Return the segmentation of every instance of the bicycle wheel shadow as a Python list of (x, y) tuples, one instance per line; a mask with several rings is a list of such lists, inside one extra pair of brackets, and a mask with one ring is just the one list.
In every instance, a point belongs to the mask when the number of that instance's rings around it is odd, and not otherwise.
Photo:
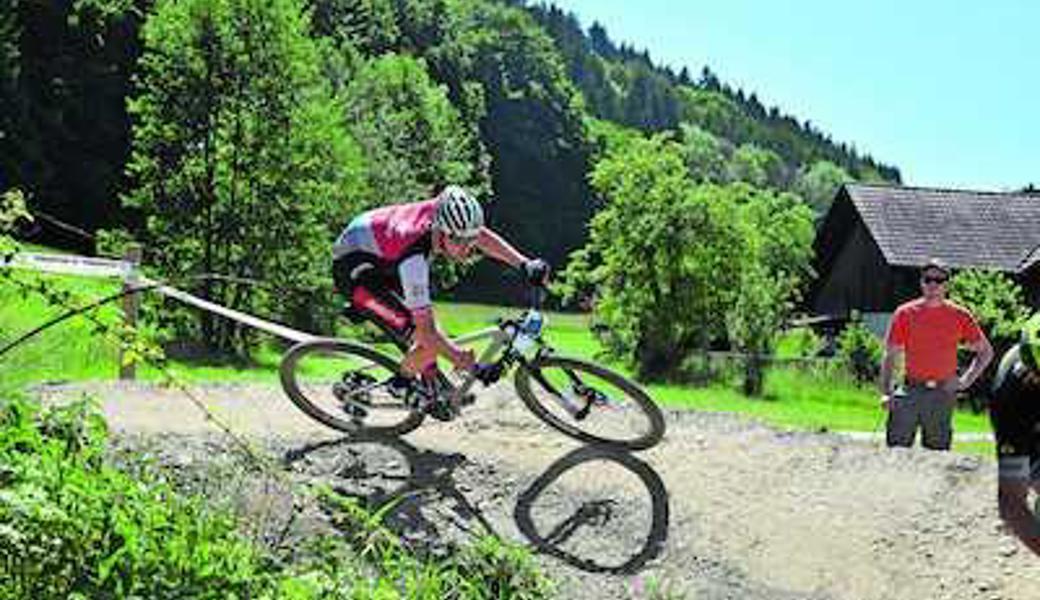
[(511, 538), (524, 538), (534, 550), (589, 573), (633, 574), (661, 553), (667, 540), (669, 520), (668, 494), (662, 479), (648, 463), (630, 454), (597, 446), (582, 446), (558, 458), (533, 480), (470, 461), (463, 455), (418, 448), (400, 439), (357, 441), (339, 439), (306, 445), (286, 452), (282, 460), (287, 468), (305, 477), (325, 483), (343, 495), (354, 498), (371, 511), (389, 506), (383, 522), (411, 546), (436, 554), (446, 552), (474, 536), (486, 534), (501, 538), (500, 532), (508, 531)]
[[(648, 463), (630, 454), (605, 447), (584, 446), (559, 458), (519, 496), (514, 512), (514, 519), (520, 531), (538, 551), (562, 560), (586, 572), (617, 574), (633, 574), (660, 554), (667, 540), (669, 521), (668, 493), (661, 478)], [(619, 489), (616, 482), (633, 474), (650, 498), (642, 499), (631, 488)], [(630, 554), (629, 547), (619, 547), (619, 542), (644, 538), (643, 544)], [(612, 484), (591, 489), (579, 482), (611, 480)]]

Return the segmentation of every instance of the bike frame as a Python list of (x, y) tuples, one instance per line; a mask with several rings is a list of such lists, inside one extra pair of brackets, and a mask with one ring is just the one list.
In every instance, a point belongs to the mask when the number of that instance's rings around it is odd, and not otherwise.
[[(451, 339), (454, 343), (463, 346), (470, 346), (476, 343), (488, 339), (492, 340), (489, 345), (480, 356), (477, 361), (478, 364), (502, 363), (506, 357), (504, 350), (510, 348), (514, 336), (509, 334), (500, 327), (489, 327), (484, 329)], [(454, 404), (464, 397), (478, 380), (476, 373), (471, 371), (467, 373), (462, 382), (456, 389), (451, 399)]]

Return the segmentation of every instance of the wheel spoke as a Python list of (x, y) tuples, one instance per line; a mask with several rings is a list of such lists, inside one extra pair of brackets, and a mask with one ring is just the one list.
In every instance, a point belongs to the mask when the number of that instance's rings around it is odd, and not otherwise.
[(585, 441), (615, 444), (635, 449), (649, 447), (658, 441), (663, 432), (663, 419), (658, 409), (640, 388), (619, 375), (590, 363), (557, 357), (548, 357), (517, 377), (518, 392), (535, 414), (552, 426), (569, 435)]
[(353, 433), (396, 434), (413, 429), (421, 419), (403, 400), (390, 394), (386, 384), (397, 372), (397, 362), (371, 349), (333, 340), (322, 340), (294, 347), (284, 358), (281, 371), (283, 386), (295, 403), (309, 415), (332, 427)]

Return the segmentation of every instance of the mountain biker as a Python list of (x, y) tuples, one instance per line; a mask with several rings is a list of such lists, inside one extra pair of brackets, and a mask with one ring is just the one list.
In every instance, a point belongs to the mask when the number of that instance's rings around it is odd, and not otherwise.
[(475, 356), (473, 350), (460, 348), (443, 334), (435, 319), (430, 292), (430, 263), (440, 255), (452, 261), (464, 261), (475, 251), (512, 267), (522, 269), (529, 283), (543, 285), (548, 281), (549, 267), (543, 259), (527, 257), (486, 225), (481, 204), (460, 186), (449, 185), (433, 198), (424, 201), (380, 207), (356, 216), (336, 240), (333, 250), (333, 275), (336, 288), (347, 297), (352, 312), (360, 318), (374, 321), (411, 345), (401, 363), (401, 375), (393, 381), (396, 393), (403, 395), (420, 389), (420, 407), (439, 420), (451, 420), (455, 409), (433, 392), (437, 375), (436, 358), (443, 355), (458, 370), (474, 369)]
[(1030, 512), (1027, 501), (1030, 486), (1040, 494), (1040, 313), (1036, 313), (1023, 327), (1020, 342), (1007, 351), (1001, 360), (993, 385), (993, 398), (990, 408), (990, 416), (995, 434), (998, 459), (998, 506), (1001, 519), (1022, 542), (1040, 557), (1040, 515)]

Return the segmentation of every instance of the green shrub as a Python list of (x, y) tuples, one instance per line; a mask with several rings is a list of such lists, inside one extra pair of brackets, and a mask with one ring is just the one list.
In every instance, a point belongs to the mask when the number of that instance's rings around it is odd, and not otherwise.
[(867, 383), (875, 381), (879, 374), (883, 350), (881, 341), (860, 322), (855, 322), (846, 327), (839, 337), (838, 343), (840, 359), (858, 383)]
[[(971, 393), (974, 408), (981, 409), (980, 397), (988, 393), (1002, 354), (1018, 341), (1021, 327), (1029, 315), (1029, 308), (1025, 301), (1023, 289), (1009, 277), (1001, 272), (969, 269), (955, 274), (950, 280), (950, 298), (970, 310), (993, 345), (996, 358), (975, 384)], [(971, 359), (971, 353), (963, 349), (958, 355), (962, 366)]]
[(777, 358), (810, 358), (815, 357), (823, 346), (822, 338), (809, 327), (798, 327), (786, 331), (779, 337), (775, 353)]
[(273, 584), (263, 555), (235, 532), (236, 521), (228, 514), (212, 511), (199, 499), (183, 499), (154, 474), (138, 480), (104, 463), (106, 426), (95, 406), (85, 401), (45, 411), (29, 401), (15, 398), (0, 403), (0, 571), (6, 574), (0, 582), (0, 598), (176, 598), (256, 597)]

